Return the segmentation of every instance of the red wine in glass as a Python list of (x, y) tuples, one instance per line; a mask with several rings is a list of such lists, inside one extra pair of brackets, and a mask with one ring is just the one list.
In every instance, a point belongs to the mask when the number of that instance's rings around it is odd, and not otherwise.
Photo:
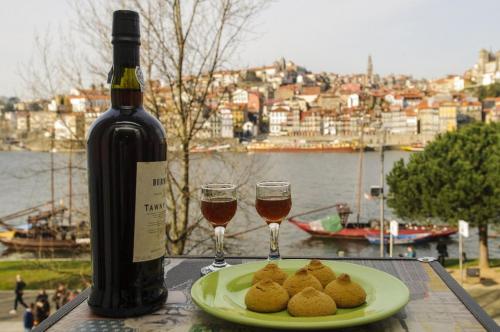
[(226, 263), (224, 257), (223, 244), (225, 228), (235, 214), (237, 209), (236, 185), (228, 183), (210, 183), (208, 184), (204, 184), (201, 188), (201, 211), (204, 217), (214, 228), (215, 242), (215, 255), (214, 262), (210, 265), (202, 268), (201, 270), (202, 276), (230, 265)]
[(236, 199), (230, 198), (214, 198), (210, 200), (202, 200), (201, 205), (201, 210), (203, 215), (208, 222), (214, 227), (221, 226), (225, 227), (233, 217), (235, 215), (237, 207), (237, 203)]
[(267, 197), (263, 198), (256, 198), (256, 209), (258, 213), (268, 224), (272, 223), (276, 223), (280, 224), (290, 211), (292, 206), (291, 197)]
[(268, 260), (277, 260), (281, 259), (279, 251), (279, 243), (278, 239), (279, 233), (279, 228), (282, 221), (287, 216), (291, 209), (291, 184), (287, 181), (262, 181), (256, 184), (256, 209), (258, 213), (265, 221), (268, 224), (270, 232), (270, 251), (268, 256)]

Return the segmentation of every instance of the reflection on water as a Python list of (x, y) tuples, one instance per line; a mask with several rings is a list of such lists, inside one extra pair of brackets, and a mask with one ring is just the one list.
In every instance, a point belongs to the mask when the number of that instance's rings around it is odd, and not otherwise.
[[(205, 181), (230, 181), (247, 183), (239, 191), (239, 207), (234, 220), (228, 225), (227, 234), (235, 233), (264, 224), (252, 205), (255, 199), (255, 182), (266, 179), (286, 179), (292, 182), (292, 215), (319, 208), (339, 202), (348, 202), (354, 210), (356, 192), (358, 155), (347, 153), (262, 153), (252, 154), (224, 153), (208, 155), (200, 154), (193, 157), (193, 180), (196, 186)], [(0, 216), (45, 202), (50, 200), (49, 154), (28, 152), (0, 152), (0, 183), (2, 187), (0, 194)], [(314, 239), (290, 223), (284, 222), (280, 230), (280, 250), (282, 255), (298, 256), (303, 255), (334, 257), (340, 251), (344, 251), (346, 256), (379, 256), (379, 247), (364, 241), (350, 241), (334, 239)], [(227, 255), (267, 255), (269, 248), (269, 232), (266, 226), (255, 231), (232, 238), (225, 239)], [(73, 186), (76, 220), (83, 219), (87, 210), (86, 160), (84, 153), (74, 155)], [(68, 155), (59, 152), (56, 156), (56, 200), (67, 200), (68, 171), (65, 167)], [(367, 152), (365, 156), (363, 190), (367, 193), (371, 185), (379, 183), (379, 155), (375, 152)], [(471, 236), (463, 242), (468, 257), (477, 257), (478, 249), (477, 230), (471, 228)], [(368, 201), (363, 198), (362, 219), (378, 218), (379, 206), (377, 201)], [(408, 158), (409, 152), (387, 151), (385, 161), (385, 168), (388, 173), (393, 163), (400, 158)], [(424, 243), (416, 246), (417, 256), (436, 256), (435, 243)], [(191, 254), (212, 254), (213, 246), (209, 240), (199, 246)], [(451, 257), (458, 257), (457, 235), (448, 240), (448, 251)], [(500, 257), (500, 247), (490, 239), (490, 257)], [(395, 255), (406, 252), (406, 246), (395, 246)], [(68, 257), (68, 253), (49, 253), (47, 257)], [(195, 201), (193, 205), (194, 216), (200, 213)], [(13, 257), (25, 258), (31, 255), (15, 253)], [(394, 217), (388, 208), (385, 216), (389, 219)], [(72, 253), (70, 257), (85, 257), (86, 255)], [(212, 232), (205, 234), (200, 230), (197, 235), (208, 235)]]

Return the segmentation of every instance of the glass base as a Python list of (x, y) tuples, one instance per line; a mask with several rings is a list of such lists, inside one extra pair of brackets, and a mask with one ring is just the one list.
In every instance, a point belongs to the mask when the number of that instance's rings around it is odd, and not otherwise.
[(221, 269), (227, 267), (231, 266), (231, 265), (225, 262), (221, 264), (219, 263), (215, 263), (215, 262), (210, 265), (202, 268), (201, 269), (201, 273), (202, 275), (206, 275), (210, 273)]
[(281, 256), (279, 254), (277, 255), (269, 255), (267, 259), (269, 261), (274, 261), (281, 260)]

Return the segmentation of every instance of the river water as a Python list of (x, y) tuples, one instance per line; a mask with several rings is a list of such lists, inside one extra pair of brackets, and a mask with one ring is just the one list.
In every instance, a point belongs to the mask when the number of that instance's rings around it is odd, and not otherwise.
[[(192, 169), (193, 181), (196, 185), (205, 181), (231, 181), (242, 184), (239, 194), (239, 208), (236, 216), (226, 229), (228, 234), (243, 231), (263, 224), (252, 205), (255, 196), (254, 185), (256, 181), (264, 179), (287, 179), (291, 181), (293, 206), (291, 215), (319, 208), (339, 202), (348, 202), (354, 211), (358, 174), (358, 154), (352, 153), (260, 153), (254, 154), (232, 153), (198, 154), (193, 157)], [(50, 154), (30, 152), (0, 152), (0, 217), (16, 211), (46, 202), (50, 200)], [(283, 222), (280, 232), (280, 250), (283, 255), (300, 255), (335, 256), (339, 250), (344, 251), (347, 256), (379, 256), (379, 247), (364, 241), (346, 241), (327, 239), (314, 239), (291, 224)], [(269, 236), (266, 227), (226, 240), (226, 251), (228, 255), (266, 255), (268, 250)], [(84, 153), (73, 153), (73, 191), (76, 220), (86, 218), (87, 205), (86, 162)], [(55, 183), (57, 200), (67, 200), (68, 186), (68, 153), (55, 153)], [(378, 185), (380, 171), (379, 154), (375, 152), (366, 152), (364, 158), (363, 184), (364, 192), (368, 192), (371, 185)], [(379, 218), (379, 205), (377, 201), (369, 201), (362, 198), (362, 219)], [(477, 257), (478, 247), (477, 231), (472, 228), (470, 237), (464, 240), (464, 249), (469, 257)], [(394, 162), (401, 158), (408, 159), (410, 152), (388, 151), (385, 156), (385, 171), (389, 172)], [(436, 256), (435, 243), (417, 244), (416, 249), (418, 256)], [(191, 250), (190, 254), (212, 254), (212, 245), (210, 241), (205, 241)], [(452, 257), (458, 257), (458, 243), (457, 236), (452, 236), (448, 242), (448, 251)], [(499, 240), (490, 239), (490, 257), (500, 257)], [(198, 239), (209, 236), (208, 231), (199, 230), (193, 235)], [(405, 252), (406, 247), (395, 246), (395, 255)], [(386, 208), (386, 219), (394, 218), (389, 208)], [(188, 250), (195, 245), (195, 240), (187, 244)], [(195, 201), (194, 206), (195, 211), (194, 216), (198, 213)]]

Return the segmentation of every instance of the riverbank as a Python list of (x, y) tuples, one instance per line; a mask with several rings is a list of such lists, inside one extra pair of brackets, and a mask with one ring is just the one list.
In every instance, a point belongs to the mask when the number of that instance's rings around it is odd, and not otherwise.
[[(244, 153), (251, 152), (354, 152), (359, 149), (360, 137), (356, 135), (328, 136), (272, 136), (264, 134), (253, 138), (251, 142), (242, 142), (237, 138), (208, 138), (201, 140), (194, 139), (191, 143), (191, 153), (230, 152)], [(0, 151), (22, 151), (47, 152), (53, 149), (60, 152), (75, 151), (85, 151), (85, 140), (57, 140), (53, 142), (46, 135), (32, 134), (24, 138), (7, 143), (0, 141)], [(385, 142), (386, 149), (410, 151), (413, 144), (432, 141), (434, 137), (425, 135), (413, 134), (396, 134), (387, 136)], [(363, 144), (368, 150), (372, 150), (380, 145), (380, 135), (365, 134)], [(169, 141), (169, 151), (173, 153), (182, 151), (180, 143), (173, 141)]]
[(59, 283), (64, 283), (71, 289), (81, 289), (87, 286), (91, 276), (91, 270), (90, 261), (76, 260), (58, 260), (43, 259), (39, 260), (18, 260), (0, 261), (0, 290), (5, 291), (12, 290), (15, 283), (16, 274), (20, 274), (26, 283), (26, 289), (55, 289)]

